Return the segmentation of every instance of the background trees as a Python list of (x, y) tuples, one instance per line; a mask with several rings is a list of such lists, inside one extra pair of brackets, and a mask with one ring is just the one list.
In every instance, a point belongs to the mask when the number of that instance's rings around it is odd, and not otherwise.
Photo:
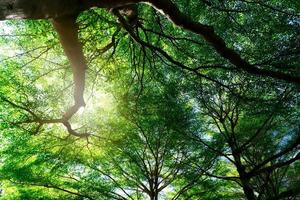
[[(57, 35), (48, 21), (10, 21), (2, 23), (1, 37), (0, 98), (1, 159), (0, 174), (3, 199), (297, 199), (299, 195), (299, 45), (299, 4), (294, 1), (242, 1), (159, 1), (149, 1), (153, 7), (143, 4), (136, 4), (137, 19), (130, 19), (124, 12), (124, 7), (110, 10), (94, 8), (84, 12), (78, 17), (79, 35), (88, 66), (85, 91), (86, 107), (75, 114), (68, 125), (57, 123), (73, 100), (73, 76), (67, 60), (63, 56)], [(156, 9), (162, 9), (162, 16)]]
[[(288, 165), (293, 168), (291, 164), (300, 159), (296, 148), (299, 138), (299, 127), (297, 127), (298, 117), (294, 118), (292, 113), (295, 106), (292, 105), (296, 96), (289, 96), (293, 93), (288, 89), (277, 93), (273, 93), (272, 98), (277, 99), (270, 104), (265, 104), (261, 101), (261, 105), (257, 105), (257, 102), (245, 101), (240, 98), (231, 97), (219, 88), (215, 90), (212, 87), (207, 90), (200, 90), (197, 96), (203, 107), (203, 116), (209, 116), (208, 123), (210, 127), (206, 130), (212, 130), (211, 138), (207, 140), (195, 137), (201, 143), (207, 146), (211, 151), (224, 158), (233, 165), (238, 176), (220, 177), (220, 178), (238, 181), (243, 188), (244, 192), (248, 199), (255, 199), (255, 193), (258, 193), (257, 198), (278, 199), (282, 190), (280, 186), (287, 184), (283, 174), (288, 170)], [(222, 145), (215, 147), (216, 141)], [(244, 92), (249, 92), (248, 88), (244, 88)], [(294, 182), (292, 187), (296, 186)], [(213, 144), (209, 143), (214, 140)]]

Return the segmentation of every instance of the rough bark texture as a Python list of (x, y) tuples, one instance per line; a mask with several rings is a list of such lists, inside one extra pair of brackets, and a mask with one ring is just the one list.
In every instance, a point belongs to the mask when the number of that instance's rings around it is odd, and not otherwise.
[(11, 19), (44, 19), (55, 18), (72, 15), (75, 15), (80, 12), (88, 9), (92, 7), (110, 8), (122, 6), (133, 3), (137, 3), (142, 1), (134, 0), (0, 0), (0, 20)]

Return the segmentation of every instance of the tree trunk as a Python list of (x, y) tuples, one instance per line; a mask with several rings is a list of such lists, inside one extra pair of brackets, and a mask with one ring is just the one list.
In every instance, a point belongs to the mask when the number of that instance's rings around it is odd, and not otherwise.
[(13, 19), (43, 19), (56, 18), (71, 15), (75, 15), (82, 11), (86, 10), (92, 7), (111, 8), (127, 5), (129, 4), (141, 2), (141, 0), (0, 0), (0, 20)]
[(234, 156), (236, 163), (236, 167), (239, 174), (240, 179), (243, 190), (245, 195), (248, 200), (255, 200), (256, 198), (254, 194), (254, 192), (252, 188), (250, 183), (250, 179), (247, 175), (245, 169), (245, 167), (241, 164), (240, 160), (240, 156), (238, 156), (234, 155)]
[(158, 193), (154, 192), (150, 195), (149, 194), (150, 200), (158, 200)]
[(241, 156), (239, 152), (237, 152), (234, 144), (232, 141), (228, 141), (228, 143), (232, 151), (232, 153), (235, 163), (236, 168), (239, 174), (240, 180), (243, 188), (244, 194), (248, 200), (255, 200), (256, 198), (254, 194), (254, 192), (252, 188), (250, 183), (250, 179), (246, 172), (245, 166), (242, 164), (241, 160)]
[(254, 192), (249, 182), (249, 179), (245, 177), (240, 177), (241, 182), (243, 189), (245, 195), (248, 200), (254, 200), (256, 199), (254, 193)]

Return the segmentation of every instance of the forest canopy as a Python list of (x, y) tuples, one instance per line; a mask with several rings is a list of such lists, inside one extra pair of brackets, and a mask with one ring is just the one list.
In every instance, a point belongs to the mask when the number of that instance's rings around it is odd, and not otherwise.
[(300, 200), (300, 1), (294, 0), (145, 0), (93, 0), (87, 1), (31, 0), (2, 0), (0, 7), (0, 200), (60, 200), (145, 200), (236, 200), (272, 200), (277, 199)]

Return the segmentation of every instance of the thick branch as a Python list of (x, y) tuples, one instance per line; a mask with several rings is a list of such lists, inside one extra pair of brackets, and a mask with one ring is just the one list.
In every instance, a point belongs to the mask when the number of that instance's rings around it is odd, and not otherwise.
[(13, 19), (45, 19), (56, 18), (73, 15), (77, 14), (82, 11), (87, 10), (92, 7), (110, 8), (123, 6), (129, 4), (141, 2), (140, 0), (79, 0), (21, 0), (0, 0), (0, 20)]
[(149, 0), (147, 1), (157, 9), (163, 12), (163, 14), (167, 16), (169, 20), (178, 26), (190, 31), (200, 35), (209, 43), (210, 43), (219, 54), (240, 69), (254, 75), (271, 77), (276, 79), (283, 80), (287, 82), (299, 84), (300, 82), (300, 77), (291, 75), (276, 71), (272, 71), (259, 68), (249, 63), (245, 60), (236, 52), (232, 49), (228, 47), (223, 39), (215, 33), (213, 27), (196, 22), (191, 19), (182, 13), (177, 7), (171, 0)]
[(15, 108), (18, 109), (25, 111), (33, 117), (33, 119), (24, 121), (23, 122), (13, 123), (16, 124), (27, 124), (34, 123), (38, 124), (38, 126), (36, 130), (36, 134), (44, 124), (53, 124), (60, 123), (64, 125), (66, 127), (69, 134), (77, 137), (84, 138), (88, 137), (91, 135), (88, 133), (80, 133), (72, 129), (71, 125), (67, 120), (63, 118), (55, 119), (43, 119), (41, 118), (35, 113), (28, 108), (17, 104), (2, 96), (0, 96), (0, 100), (1, 100), (9, 104)]
[(76, 23), (76, 16), (69, 16), (67, 17), (54, 19), (53, 24), (59, 36), (61, 44), (67, 57), (70, 62), (73, 74), (73, 77), (75, 86), (74, 91), (74, 96), (75, 104), (66, 114), (64, 118), (69, 119), (80, 107), (85, 105), (83, 97), (84, 90), (85, 84), (85, 71), (87, 67), (84, 55), (83, 56), (82, 46), (78, 38), (78, 26)]
[(271, 172), (277, 169), (291, 164), (299, 160), (300, 160), (300, 153), (298, 153), (295, 157), (289, 160), (282, 162), (277, 163), (272, 165), (268, 167), (263, 168), (255, 171), (252, 171), (246, 175), (250, 176), (248, 177), (253, 177), (265, 172)]
[(237, 52), (227, 46), (223, 39), (215, 33), (213, 27), (196, 22), (191, 19), (181, 12), (175, 4), (170, 0), (113, 0), (115, 1), (107, 0), (91, 0), (87, 1), (77, 0), (42, 0), (44, 1), (36, 0), (27, 1), (29, 0), (2, 0), (0, 3), (0, 20), (15, 18), (46, 19), (44, 18), (57, 18), (77, 14), (92, 7), (114, 8), (131, 4), (145, 2), (150, 4), (158, 10), (168, 17), (168, 19), (178, 26), (202, 36), (220, 55), (241, 70), (249, 73), (255, 75), (274, 78), (274, 79), (283, 80), (287, 82), (299, 84), (300, 82), (300, 77), (278, 71), (274, 71), (263, 69), (251, 64), (240, 56)]
[[(259, 170), (268, 163), (281, 157), (292, 151), (298, 147), (300, 143), (300, 129), (298, 132), (299, 135), (298, 136), (292, 144), (283, 150), (272, 156), (262, 162), (254, 167), (249, 174), (254, 173)], [(299, 156), (298, 160), (300, 158)]]

